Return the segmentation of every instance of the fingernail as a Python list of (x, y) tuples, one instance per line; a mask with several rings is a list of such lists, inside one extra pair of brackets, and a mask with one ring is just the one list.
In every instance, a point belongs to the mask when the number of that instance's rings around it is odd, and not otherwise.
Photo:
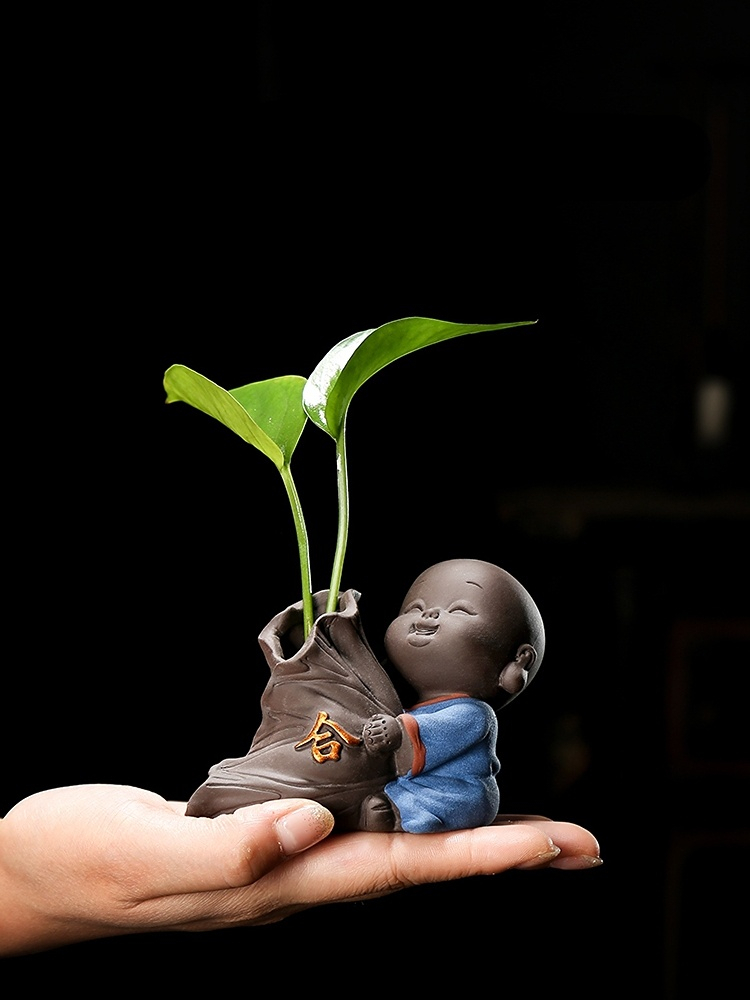
[(275, 829), (282, 852), (289, 857), (314, 845), (324, 838), (332, 830), (334, 823), (333, 815), (324, 807), (316, 803), (299, 807), (275, 822)]
[(515, 867), (519, 870), (531, 870), (546, 867), (557, 858), (560, 853), (560, 848), (554, 845), (550, 849), (541, 853), (534, 858)]
[(581, 855), (577, 856), (570, 856), (561, 858), (553, 863), (551, 867), (567, 870), (578, 870), (597, 867), (603, 865), (603, 861), (600, 857), (594, 856)]

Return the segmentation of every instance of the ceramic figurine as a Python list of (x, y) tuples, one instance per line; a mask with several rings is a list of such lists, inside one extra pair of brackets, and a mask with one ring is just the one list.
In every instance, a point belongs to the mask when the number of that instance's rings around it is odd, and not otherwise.
[(397, 776), (385, 785), (379, 806), (394, 817), (387, 828), (417, 833), (485, 825), (495, 819), (499, 806), (496, 710), (515, 698), (528, 684), (540, 666), (544, 650), (544, 629), (539, 611), (525, 588), (510, 574), (489, 562), (473, 559), (456, 559), (441, 562), (424, 571), (408, 590), (399, 615), (386, 630), (385, 645), (388, 659), (416, 692), (417, 703), (396, 718), (383, 715), (367, 722), (364, 732), (365, 743), (394, 754)]
[[(338, 612), (321, 615), (300, 647), (301, 605), (292, 606), (272, 621), (258, 638), (272, 673), (261, 701), (262, 719), (247, 756), (218, 762), (188, 802), (188, 815), (214, 816), (275, 797), (310, 797), (323, 803), (335, 814), (338, 828), (419, 833), (486, 825), (496, 817), (499, 805), (496, 710), (506, 704), (528, 685), (542, 661), (545, 634), (539, 610), (523, 586), (503, 569), (483, 560), (455, 559), (438, 563), (423, 572), (409, 589), (399, 614), (386, 630), (385, 643), (388, 660), (416, 692), (419, 703), (404, 711), (388, 674), (375, 657), (362, 630), (355, 592), (343, 594)], [(318, 594), (315, 603), (321, 608), (327, 595)]]

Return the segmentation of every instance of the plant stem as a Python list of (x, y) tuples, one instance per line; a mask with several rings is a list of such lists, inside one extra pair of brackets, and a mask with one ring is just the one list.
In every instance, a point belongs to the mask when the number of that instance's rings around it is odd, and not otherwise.
[(285, 464), (280, 470), (283, 481), (290, 501), (294, 521), (300, 560), (302, 591), (304, 635), (306, 639), (312, 629), (314, 615), (313, 610), (312, 589), (308, 535), (297, 490), (289, 466)]
[(327, 605), (327, 612), (336, 612), (338, 605), (338, 599), (348, 538), (349, 516), (348, 487), (348, 478), (345, 439), (345, 424), (336, 442), (337, 468), (338, 502), (338, 523), (337, 540)]

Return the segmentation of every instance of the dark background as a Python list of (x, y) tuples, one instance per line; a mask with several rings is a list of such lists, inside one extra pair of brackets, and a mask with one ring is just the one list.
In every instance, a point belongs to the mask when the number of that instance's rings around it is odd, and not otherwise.
[[(79, 976), (95, 962), (109, 962), (125, 985), (138, 982), (147, 959), (175, 984), (204, 972), (218, 987), (252, 985), (257, 969), (294, 974), (294, 987), (381, 987), (443, 988), (449, 971), (468, 989), (572, 990), (585, 995), (637, 987), (652, 996), (685, 997), (733, 984), (746, 934), (748, 815), (748, 427), (748, 34), (742, 3), (536, 5), (527, 15), (418, 12), (372, 8), (355, 17), (266, 3), (243, 15), (95, 23), (48, 25), (25, 39), (15, 164), (9, 318), (6, 548), (8, 648), (3, 700), (1, 814), (20, 798), (45, 787), (91, 781), (130, 783), (186, 799), (216, 760), (246, 752), (267, 670), (255, 638), (272, 615), (299, 598), (297, 555), (284, 488), (270, 463), (217, 423), (184, 405), (164, 406), (163, 372), (182, 362), (226, 387), (289, 373), (307, 375), (330, 346), (351, 333), (411, 314), (470, 323), (538, 319), (536, 326), (463, 338), (409, 356), (379, 373), (356, 394), (348, 420), (352, 521), (343, 584), (361, 591), (364, 626), (375, 649), (408, 584), (429, 563), (462, 554), (496, 561), (525, 582), (548, 628), (545, 663), (533, 686), (500, 717), (501, 808), (579, 822), (598, 835), (606, 865), (598, 871), (519, 873), (411, 890), (389, 899), (312, 911), (270, 928), (202, 935), (154, 935), (80, 945), (7, 963), (33, 976)], [(334, 444), (308, 426), (292, 463), (312, 538), (313, 586), (326, 587), (335, 540)], [(699, 401), (718, 399), (708, 419)]]

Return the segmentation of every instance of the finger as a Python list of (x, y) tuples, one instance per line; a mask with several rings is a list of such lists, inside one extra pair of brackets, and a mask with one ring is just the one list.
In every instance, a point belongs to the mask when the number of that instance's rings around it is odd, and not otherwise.
[(379, 834), (361, 833), (337, 835), (308, 853), (300, 855), (270, 875), (263, 883), (269, 890), (273, 884), (275, 897), (297, 907), (319, 903), (358, 899), (387, 894), (413, 885), (454, 880), (470, 876), (497, 874), (522, 864), (556, 856), (558, 852), (547, 834), (532, 825), (485, 827), (442, 834)]
[(153, 829), (147, 877), (140, 893), (141, 898), (233, 888), (250, 885), (286, 859), (307, 849), (327, 836), (333, 827), (333, 815), (318, 803), (303, 799), (287, 799), (250, 806), (216, 818), (178, 816), (163, 812)]
[(559, 856), (550, 862), (549, 867), (565, 869), (582, 869), (601, 866), (600, 844), (590, 831), (573, 823), (528, 818), (519, 820), (521, 824), (534, 826), (547, 835), (560, 850)]

